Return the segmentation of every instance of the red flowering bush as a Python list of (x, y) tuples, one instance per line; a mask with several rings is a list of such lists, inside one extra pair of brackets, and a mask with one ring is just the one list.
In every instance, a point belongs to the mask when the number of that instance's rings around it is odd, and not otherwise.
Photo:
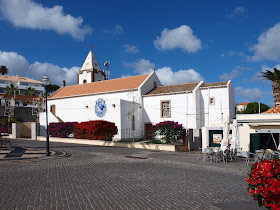
[(0, 133), (8, 133), (8, 126), (4, 125), (2, 126), (0, 126)]
[(161, 135), (163, 135), (167, 144), (170, 144), (168, 143), (172, 142), (174, 143), (176, 139), (175, 136), (181, 135), (182, 129), (182, 124), (177, 123), (179, 122), (169, 121), (163, 121), (153, 126), (153, 130)]
[(266, 160), (253, 164), (249, 173), (249, 176), (245, 179), (248, 184), (248, 192), (252, 195), (253, 199), (258, 201), (259, 206), (265, 206), (265, 207), (273, 210), (280, 209), (280, 162), (279, 157), (272, 160)]
[(73, 133), (73, 129), (75, 124), (77, 124), (77, 122), (59, 122), (57, 123), (50, 123), (48, 129), (49, 127), (49, 135), (53, 137), (58, 137), (65, 138), (69, 136), (69, 135)]
[(83, 139), (102, 140), (112, 140), (112, 138), (118, 131), (116, 125), (115, 127), (115, 123), (110, 122), (101, 120), (97, 120), (95, 121), (91, 121), (83, 122), (75, 124), (73, 132), (74, 132), (75, 139), (76, 138)]

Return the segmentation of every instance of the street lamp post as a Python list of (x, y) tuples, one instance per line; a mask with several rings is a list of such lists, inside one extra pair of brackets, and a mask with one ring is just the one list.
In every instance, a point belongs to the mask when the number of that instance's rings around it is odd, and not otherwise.
[(46, 156), (50, 156), (49, 145), (49, 139), (48, 124), (48, 111), (47, 106), (48, 108), (47, 103), (47, 85), (51, 84), (50, 83), (50, 81), (48, 77), (46, 76), (48, 75), (45, 75), (42, 80), (43, 84), (45, 88), (46, 102), (45, 106), (46, 112)]

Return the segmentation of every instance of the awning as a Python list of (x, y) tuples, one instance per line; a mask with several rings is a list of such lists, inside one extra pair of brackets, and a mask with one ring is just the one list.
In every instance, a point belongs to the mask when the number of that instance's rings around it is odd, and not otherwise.
[(272, 123), (266, 122), (268, 123), (248, 123), (248, 125), (252, 127), (263, 126), (280, 126), (280, 123), (274, 122), (276, 123)]

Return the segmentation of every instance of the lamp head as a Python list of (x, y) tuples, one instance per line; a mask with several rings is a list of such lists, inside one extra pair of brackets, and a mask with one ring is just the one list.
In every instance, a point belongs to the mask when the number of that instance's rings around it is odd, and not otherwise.
[(42, 79), (43, 85), (46, 86), (50, 84), (50, 80), (46, 74)]

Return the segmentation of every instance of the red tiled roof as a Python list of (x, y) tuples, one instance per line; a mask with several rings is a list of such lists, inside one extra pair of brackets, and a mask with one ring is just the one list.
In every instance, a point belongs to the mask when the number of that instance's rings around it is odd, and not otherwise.
[(116, 79), (108, 80), (101, 81), (83, 84), (70, 86), (66, 86), (61, 88), (50, 97), (50, 99), (75, 96), (92, 94), (109, 92), (125, 90), (138, 88), (145, 80), (149, 75), (150, 74), (145, 74), (147, 75), (141, 75), (135, 76)]
[(243, 102), (239, 104), (237, 105), (248, 105), (250, 103)]
[(21, 81), (19, 82), (33, 83), (42, 84), (42, 82), (35, 80), (25, 77), (15, 76), (4, 75), (0, 75), (0, 80), (11, 81), (16, 82)]
[(156, 87), (156, 88), (152, 90), (148, 93), (145, 95), (155, 95), (166, 94), (182, 92), (189, 92), (193, 91), (193, 90), (199, 83), (200, 82), (195, 82), (193, 83), (189, 83), (173, 85), (166, 86), (162, 86)]
[(268, 114), (266, 113), (280, 113), (280, 105), (277, 105), (277, 106), (270, 109), (262, 113)]
[(226, 82), (221, 82), (207, 83), (203, 83), (203, 85), (199, 88), (203, 89), (210, 88), (216, 88), (227, 87), (227, 85), (228, 81), (224, 81)]

